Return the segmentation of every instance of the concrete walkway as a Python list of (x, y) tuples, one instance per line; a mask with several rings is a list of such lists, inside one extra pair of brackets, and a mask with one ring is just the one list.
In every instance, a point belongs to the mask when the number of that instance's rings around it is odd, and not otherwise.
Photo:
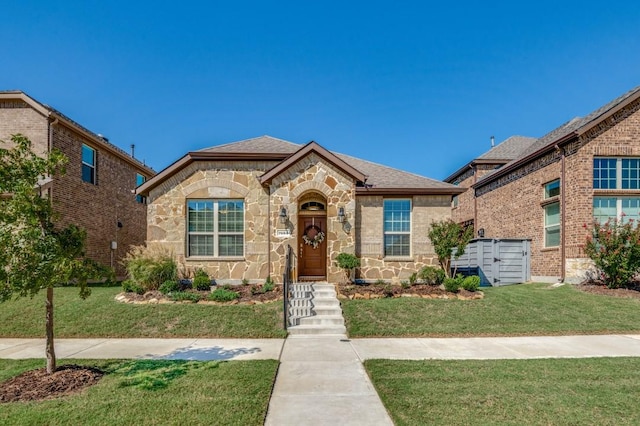
[[(640, 335), (612, 335), (528, 337), (443, 338), (350, 339), (340, 335), (318, 337), (294, 336), (285, 339), (56, 339), (56, 351), (58, 358), (105, 358), (222, 360), (280, 359), (280, 365), (270, 402), (265, 425), (389, 425), (393, 424), (362, 365), (364, 359), (395, 359), (410, 360), (433, 359), (512, 359), (640, 356)], [(0, 359), (44, 358), (44, 339), (0, 339)]]

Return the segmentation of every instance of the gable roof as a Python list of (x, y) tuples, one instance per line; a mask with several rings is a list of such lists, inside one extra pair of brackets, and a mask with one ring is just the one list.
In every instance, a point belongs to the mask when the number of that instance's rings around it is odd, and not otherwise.
[(123, 150), (110, 142), (104, 136), (94, 133), (54, 108), (40, 102), (30, 96), (24, 92), (19, 90), (6, 90), (0, 92), (0, 100), (14, 99), (18, 99), (24, 102), (52, 122), (60, 122), (88, 139), (99, 148), (102, 148), (119, 158), (145, 172), (150, 176), (155, 175), (155, 171), (150, 167), (133, 157)]
[(515, 135), (506, 139), (475, 159), (469, 162), (448, 177), (443, 180), (446, 182), (452, 182), (468, 169), (477, 164), (505, 164), (519, 156), (520, 154), (537, 141), (537, 138)]
[(355, 192), (365, 194), (458, 194), (465, 190), (453, 185), (342, 154), (329, 151), (314, 141), (302, 145), (265, 135), (258, 137), (211, 147), (188, 153), (139, 187), (136, 193), (145, 194), (168, 178), (195, 161), (236, 161), (245, 160), (268, 161), (279, 161), (261, 177), (261, 183), (268, 184), (272, 179), (309, 153), (313, 152), (340, 169), (359, 183)]
[(514, 159), (501, 168), (491, 173), (484, 176), (473, 186), (477, 188), (485, 185), (517, 168), (550, 152), (558, 146), (564, 145), (576, 139), (640, 98), (640, 85), (629, 91), (592, 112), (584, 117), (576, 117), (561, 125), (537, 140), (521, 153)]

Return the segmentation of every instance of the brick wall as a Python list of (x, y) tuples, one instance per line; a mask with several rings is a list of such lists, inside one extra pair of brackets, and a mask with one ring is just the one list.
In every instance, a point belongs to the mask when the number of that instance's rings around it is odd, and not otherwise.
[[(94, 144), (65, 126), (58, 124), (53, 127), (53, 147), (61, 150), (69, 159), (65, 175), (55, 180), (52, 194), (54, 207), (60, 215), (60, 223), (64, 225), (74, 223), (87, 231), (87, 243), (86, 252), (89, 257), (103, 264), (115, 267), (120, 276), (125, 272), (120, 263), (131, 245), (139, 245), (144, 243), (146, 236), (146, 205), (136, 202), (136, 196), (132, 192), (136, 185), (136, 173), (142, 171)], [(96, 149), (97, 164), (96, 185), (82, 181), (81, 152), (83, 143)], [(117, 250), (111, 250), (111, 241), (117, 241)], [(118, 221), (123, 225), (118, 228)]]
[[(12, 134), (21, 133), (31, 140), (33, 150), (38, 154), (42, 154), (48, 151), (48, 128), (47, 119), (43, 115), (31, 108), (28, 104), (21, 100), (0, 100), (0, 141), (9, 142)], [(0, 144), (0, 147), (9, 148), (9, 144)]]

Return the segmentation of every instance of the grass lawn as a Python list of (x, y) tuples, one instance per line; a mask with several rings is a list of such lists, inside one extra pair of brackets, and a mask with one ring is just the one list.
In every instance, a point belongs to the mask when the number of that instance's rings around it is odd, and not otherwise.
[(498, 424), (511, 425), (587, 424), (594, 425), (640, 425), (640, 406), (635, 398), (640, 392), (640, 358), (592, 358), (588, 359), (504, 360), (476, 361), (409, 361), (371, 360), (365, 361), (365, 366), (381, 398), (391, 415), (396, 425), (423, 425), (427, 424), (470, 425)]
[[(167, 424), (184, 425), (209, 424), (226, 425), (263, 425), (278, 364), (277, 360), (255, 361), (208, 362), (163, 361), (123, 361), (65, 360), (65, 362), (95, 366), (107, 372), (100, 382), (77, 395), (47, 401), (24, 403), (6, 403), (0, 405), (0, 425), (44, 424), (51, 425), (148, 425)], [(44, 360), (0, 360), (0, 382), (27, 370), (44, 367)]]
[(625, 299), (584, 293), (569, 285), (553, 288), (546, 284), (525, 284), (504, 287), (484, 288), (485, 299), (472, 301), (405, 298), (366, 300), (341, 300), (349, 337), (456, 336), (549, 335), (623, 333), (640, 331), (640, 299)]
[[(56, 288), (54, 292), (54, 320), (55, 334), (56, 338), (103, 337), (122, 337), (126, 338), (141, 337), (187, 337), (280, 338), (286, 335), (282, 327), (282, 302), (267, 303), (262, 305), (236, 305), (224, 306), (185, 304), (135, 305), (120, 303), (114, 300), (115, 295), (121, 291), (121, 287), (92, 287), (92, 294), (85, 300), (79, 299), (77, 287)], [(0, 337), (44, 337), (45, 323), (45, 292), (42, 291), (32, 299), (26, 297), (0, 304)]]

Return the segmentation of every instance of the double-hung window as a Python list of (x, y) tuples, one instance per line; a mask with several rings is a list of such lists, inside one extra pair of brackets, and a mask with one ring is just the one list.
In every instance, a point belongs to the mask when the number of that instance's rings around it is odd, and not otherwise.
[[(640, 217), (640, 158), (597, 158), (593, 159), (593, 190), (602, 192), (593, 197), (593, 212), (594, 220), (602, 222), (612, 219), (617, 219), (624, 223), (632, 219), (637, 222)], [(624, 192), (629, 192), (630, 195), (608, 194), (606, 190), (614, 190)]]
[(82, 146), (82, 180), (92, 184), (96, 184), (96, 150), (84, 144)]
[(411, 254), (411, 200), (405, 199), (387, 199), (383, 201), (384, 219), (384, 255), (387, 257), (409, 257)]
[(188, 200), (187, 205), (187, 221), (188, 225), (187, 240), (188, 256), (227, 257), (242, 257), (244, 253), (244, 202), (240, 200)]
[[(145, 176), (138, 173), (136, 173), (136, 187), (137, 187), (143, 184), (146, 180)], [(135, 200), (139, 203), (145, 203), (147, 198), (141, 195), (137, 195)]]
[(544, 198), (545, 202), (544, 207), (544, 247), (556, 247), (560, 245), (560, 204), (557, 197), (560, 195), (560, 180), (554, 180), (544, 185)]

